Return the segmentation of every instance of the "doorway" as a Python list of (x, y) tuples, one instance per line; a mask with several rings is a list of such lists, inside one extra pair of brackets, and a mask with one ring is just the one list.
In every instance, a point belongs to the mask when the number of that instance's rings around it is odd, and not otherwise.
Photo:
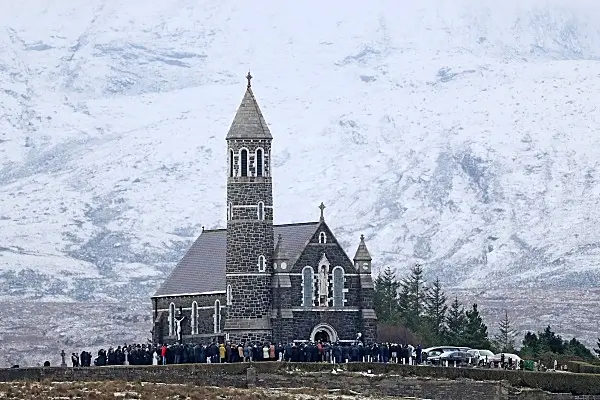
[(338, 336), (336, 330), (330, 325), (325, 323), (321, 323), (314, 327), (311, 333), (310, 337), (310, 341), (315, 343), (320, 341), (323, 342), (329, 342), (333, 343), (338, 341)]
[(324, 330), (319, 330), (321, 331), (316, 332), (314, 337), (314, 341), (317, 342), (321, 342), (323, 343), (330, 342), (330, 338), (328, 333)]

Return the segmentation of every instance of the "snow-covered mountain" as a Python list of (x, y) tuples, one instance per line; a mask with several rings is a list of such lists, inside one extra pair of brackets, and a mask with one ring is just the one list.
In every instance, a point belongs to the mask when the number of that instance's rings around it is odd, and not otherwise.
[(352, 4), (345, 1), (278, 1), (228, 2), (216, 0), (88, 0), (31, 0), (0, 3), (0, 293), (7, 299), (54, 301), (119, 300), (149, 296), (201, 229), (225, 226), (226, 133), (245, 89), (245, 73), (252, 69), (253, 88), (274, 137), (276, 223), (316, 220), (320, 201), (327, 205), (326, 219), (352, 254), (363, 232), (377, 265), (406, 266), (418, 261), (448, 285), (463, 288), (542, 287), (574, 288), (598, 286), (600, 279), (600, 214), (596, 213), (600, 197), (600, 24), (600, 5), (594, 0), (480, 0), (376, 1)]

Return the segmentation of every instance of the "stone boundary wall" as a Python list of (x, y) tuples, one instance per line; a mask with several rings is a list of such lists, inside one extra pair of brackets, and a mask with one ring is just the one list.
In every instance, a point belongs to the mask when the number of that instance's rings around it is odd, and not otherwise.
[(77, 368), (45, 367), (9, 369), (0, 369), (0, 381), (89, 381), (118, 380), (192, 384), (200, 386), (245, 387), (304, 387), (351, 390), (368, 395), (409, 396), (418, 398), (479, 400), (483, 398), (501, 400), (600, 400), (600, 375), (544, 372), (510, 371), (486, 369), (451, 368), (386, 364), (349, 363), (336, 366), (336, 373), (332, 364), (263, 362), (259, 363), (213, 364), (192, 364), (157, 366), (120, 366)]

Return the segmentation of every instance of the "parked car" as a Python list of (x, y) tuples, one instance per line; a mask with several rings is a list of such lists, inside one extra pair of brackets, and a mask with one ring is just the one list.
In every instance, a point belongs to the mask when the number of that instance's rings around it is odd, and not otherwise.
[(463, 351), (450, 351), (442, 353), (438, 356), (433, 356), (430, 360), (433, 365), (438, 365), (445, 366), (447, 361), (447, 366), (465, 366), (469, 365), (469, 361), (473, 359), (471, 354), (467, 352)]
[(518, 369), (521, 359), (518, 355), (510, 353), (499, 353), (488, 359), (488, 365), (491, 367), (499, 367), (502, 359), (502, 355), (504, 355), (505, 368), (508, 368), (508, 365), (511, 364), (509, 360), (510, 358), (512, 361), (512, 365), (514, 369)]
[(474, 360), (473, 364), (475, 364), (479, 366), (483, 365), (487, 365), (492, 357), (494, 357), (494, 353), (488, 350), (471, 349), (466, 352), (470, 353), (473, 356)]
[(429, 361), (431, 357), (437, 357), (443, 353), (445, 352), (454, 351), (460, 351), (460, 347), (450, 346), (439, 346), (435, 347), (430, 347), (422, 350), (423, 358), (425, 360)]

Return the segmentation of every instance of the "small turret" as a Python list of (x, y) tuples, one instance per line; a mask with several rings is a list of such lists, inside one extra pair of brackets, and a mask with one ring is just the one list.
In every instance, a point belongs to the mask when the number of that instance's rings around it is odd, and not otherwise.
[(364, 239), (364, 235), (361, 234), (360, 238), (360, 242), (358, 248), (354, 257), (355, 269), (356, 267), (358, 273), (371, 274), (371, 263), (372, 259), (370, 254), (366, 246)]
[(273, 256), (274, 270), (276, 272), (284, 272), (288, 270), (288, 265), (289, 257), (285, 251), (283, 245), (282, 235), (279, 235), (275, 248)]

